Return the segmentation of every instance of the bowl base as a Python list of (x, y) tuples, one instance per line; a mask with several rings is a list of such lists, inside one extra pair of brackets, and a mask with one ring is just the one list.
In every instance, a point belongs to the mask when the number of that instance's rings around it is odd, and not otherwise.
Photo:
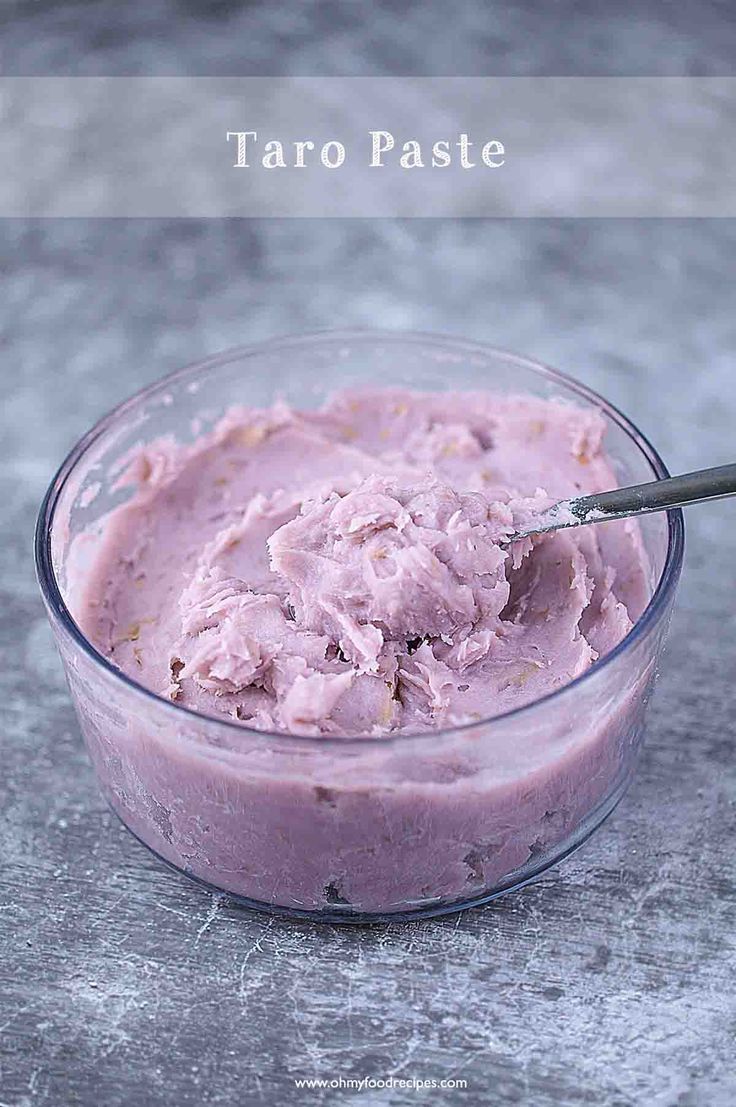
[(448, 902), (440, 901), (428, 901), (405, 909), (369, 912), (341, 909), (312, 910), (254, 900), (243, 895), (215, 885), (164, 857), (128, 826), (121, 814), (113, 805), (109, 805), (128, 832), (164, 865), (214, 895), (224, 896), (231, 903), (255, 912), (272, 916), (330, 924), (370, 925), (426, 919), (454, 913), (481, 906), (530, 884), (581, 847), (613, 812), (624, 796), (632, 777), (630, 770), (621, 782), (572, 834), (549, 853), (538, 859), (532, 868), (528, 866), (509, 875), (506, 880), (481, 894)]

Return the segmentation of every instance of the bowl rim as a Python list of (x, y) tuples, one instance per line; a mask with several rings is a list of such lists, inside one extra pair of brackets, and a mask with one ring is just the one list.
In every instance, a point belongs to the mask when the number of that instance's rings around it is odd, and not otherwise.
[(82, 632), (66, 605), (54, 572), (51, 553), (51, 538), (57, 504), (70, 476), (91, 446), (121, 417), (140, 404), (201, 373), (237, 360), (327, 343), (367, 342), (435, 346), (465, 355), (500, 358), (555, 383), (600, 408), (610, 420), (616, 423), (644, 456), (657, 480), (671, 475), (659, 453), (631, 419), (602, 395), (573, 377), (542, 362), (481, 342), (441, 333), (410, 330), (354, 327), (296, 333), (233, 347), (170, 372), (132, 394), (109, 410), (74, 444), (55, 473), (40, 504), (34, 535), (34, 554), (37, 580), (50, 617), (54, 617), (87, 657), (104, 672), (106, 676), (157, 704), (160, 709), (172, 711), (172, 718), (219, 726), (243, 738), (243, 734), (327, 745), (403, 742), (413, 739), (433, 739), (502, 724), (571, 694), (630, 650), (662, 616), (677, 585), (684, 557), (684, 520), (681, 508), (667, 510), (668, 540), (664, 564), (648, 604), (624, 638), (606, 655), (571, 681), (533, 701), (496, 715), (465, 723), (417, 732), (366, 736), (306, 735), (252, 728), (220, 716), (206, 714), (168, 700), (136, 681), (102, 654)]

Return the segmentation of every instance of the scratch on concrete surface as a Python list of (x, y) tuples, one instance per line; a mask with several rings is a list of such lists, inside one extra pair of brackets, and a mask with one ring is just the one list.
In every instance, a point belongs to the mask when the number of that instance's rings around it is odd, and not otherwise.
[(263, 947), (262, 944), (268, 933), (271, 928), (273, 920), (269, 919), (263, 925), (262, 931), (257, 938), (246, 951), (241, 960), (239, 970), (239, 983), (238, 994), (241, 1000), (245, 1000), (248, 990), (246, 986), (246, 970), (250, 961), (254, 954), (262, 952)]
[(202, 937), (210, 928), (214, 922), (221, 908), (227, 901), (227, 896), (221, 893), (211, 893), (211, 901), (205, 919), (196, 934), (194, 945), (196, 949)]

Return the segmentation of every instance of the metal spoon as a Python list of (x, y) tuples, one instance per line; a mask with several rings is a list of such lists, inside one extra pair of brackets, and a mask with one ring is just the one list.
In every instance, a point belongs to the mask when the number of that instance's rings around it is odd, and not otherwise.
[(523, 526), (510, 537), (511, 541), (534, 534), (544, 533), (575, 526), (642, 515), (703, 501), (715, 500), (736, 494), (736, 464), (730, 464), (620, 489), (560, 501)]

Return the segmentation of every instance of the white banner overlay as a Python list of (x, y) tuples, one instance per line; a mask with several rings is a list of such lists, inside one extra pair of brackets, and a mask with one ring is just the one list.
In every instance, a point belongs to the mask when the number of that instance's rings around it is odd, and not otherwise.
[(382, 217), (707, 217), (736, 215), (736, 78), (48, 78), (0, 78), (0, 216), (7, 217)]

